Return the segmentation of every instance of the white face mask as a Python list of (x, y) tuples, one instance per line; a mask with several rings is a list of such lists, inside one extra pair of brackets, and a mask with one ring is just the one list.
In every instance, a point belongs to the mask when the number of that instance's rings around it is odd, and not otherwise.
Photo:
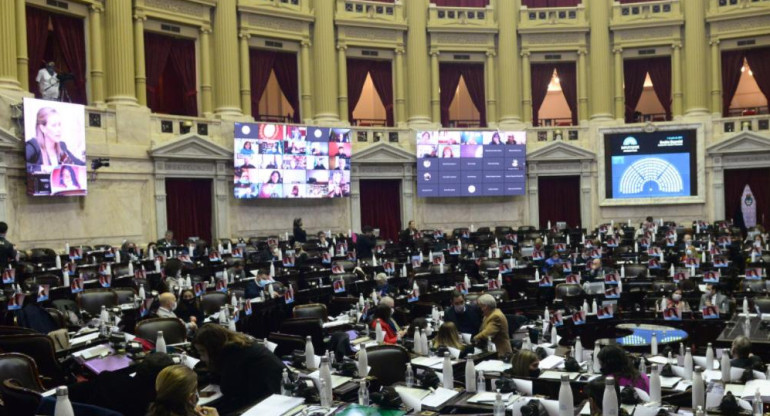
[(463, 313), (465, 310), (465, 306), (464, 304), (462, 305), (454, 305), (454, 309), (456, 313)]
[(686, 250), (686, 254), (688, 255), (692, 255), (692, 250)]
[(673, 300), (678, 302), (679, 301), (681, 300), (682, 296), (681, 294), (673, 294), (672, 297)]
[(179, 303), (175, 302), (171, 305), (171, 310), (174, 311), (177, 309), (178, 304)]

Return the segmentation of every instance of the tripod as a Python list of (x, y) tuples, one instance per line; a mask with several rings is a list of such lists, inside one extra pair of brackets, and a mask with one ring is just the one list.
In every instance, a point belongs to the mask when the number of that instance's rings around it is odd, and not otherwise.
[(66, 85), (67, 84), (64, 83), (60, 84), (60, 95), (58, 99), (58, 101), (71, 103), (72, 101), (71, 97), (66, 88), (65, 89)]

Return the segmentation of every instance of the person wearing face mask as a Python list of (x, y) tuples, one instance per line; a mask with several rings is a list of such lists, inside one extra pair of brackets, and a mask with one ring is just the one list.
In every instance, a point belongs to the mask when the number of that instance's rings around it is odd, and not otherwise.
[[(176, 296), (172, 292), (162, 293), (159, 297), (159, 307), (156, 313), (158, 318), (173, 318), (180, 319), (175, 313), (177, 306)], [(185, 324), (189, 333), (197, 329), (197, 324), (192, 321)]]
[(481, 326), (480, 331), (472, 338), (476, 343), (485, 344), (489, 338), (494, 343), (499, 357), (509, 356), (512, 352), (508, 330), (508, 323), (507, 319), (500, 309), (496, 308), (496, 300), (491, 294), (483, 294), (477, 299), (477, 303), (484, 317)]
[(328, 249), (331, 242), (327, 240), (326, 233), (322, 231), (319, 231), (317, 234), (318, 241), (317, 243), (318, 247), (324, 249)]
[(688, 303), (683, 300), (683, 294), (682, 289), (678, 288), (672, 293), (669, 303), (669, 307), (673, 307), (677, 308), (681, 312), (690, 312), (690, 307)]
[(370, 324), (371, 329), (375, 330), (378, 323), (379, 323), (384, 333), (384, 344), (396, 344), (398, 339), (397, 331), (396, 333), (389, 323), (391, 321), (392, 313), (391, 307), (380, 303), (374, 310), (372, 316), (372, 320)]
[(396, 290), (388, 284), (387, 277), (386, 273), (378, 273), (375, 277), (376, 288), (375, 289), (379, 297), (380, 296), (390, 296), (396, 294)]
[(177, 308), (173, 311), (176, 315), (178, 317), (184, 321), (194, 323), (203, 322), (204, 316), (195, 298), (194, 291), (191, 289), (184, 289), (180, 295), (181, 301), (177, 304)]
[(120, 248), (121, 254), (122, 259), (130, 260), (134, 260), (138, 259), (139, 253), (135, 243), (130, 241), (124, 241)]
[(393, 298), (389, 296), (385, 296), (380, 299), (379, 305), (384, 305), (390, 308), (391, 312), (390, 318), (387, 322), (390, 327), (397, 333), (402, 337), (407, 333), (406, 329), (401, 327), (396, 321), (394, 317), (395, 311), (395, 303)]
[(717, 306), (719, 310), (720, 314), (729, 312), (729, 298), (725, 295), (718, 292), (718, 285), (711, 283), (706, 285), (706, 291), (701, 297), (699, 305), (699, 310), (701, 310), (707, 306)]
[(511, 368), (512, 377), (529, 377), (536, 378), (540, 375), (539, 364), (540, 361), (535, 353), (530, 350), (521, 350), (513, 356), (511, 360), (512, 367)]
[(689, 234), (685, 234), (682, 240), (681, 247), (685, 250), (689, 249), (693, 245), (692, 236)]
[(472, 336), (479, 332), (482, 321), (482, 313), (476, 305), (466, 305), (465, 296), (461, 291), (454, 291), (452, 297), (452, 305), (444, 311), (444, 321), (454, 323), (460, 333), (466, 333)]
[(156, 397), (149, 410), (148, 416), (219, 416), (216, 408), (198, 406), (197, 403), (199, 399), (197, 375), (194, 371), (183, 365), (173, 365), (162, 370), (155, 381)]
[(602, 348), (597, 357), (601, 366), (601, 374), (605, 376), (613, 376), (620, 387), (628, 386), (641, 389), (649, 394), (649, 379), (647, 375), (640, 373), (637, 367), (632, 364), (632, 360), (624, 349), (617, 345), (607, 345)]
[(175, 258), (167, 260), (163, 267), (165, 277), (165, 281), (158, 287), (152, 287), (152, 289), (161, 292), (173, 291), (177, 288), (183, 286), (182, 277), (182, 269), (183, 265), (181, 261)]

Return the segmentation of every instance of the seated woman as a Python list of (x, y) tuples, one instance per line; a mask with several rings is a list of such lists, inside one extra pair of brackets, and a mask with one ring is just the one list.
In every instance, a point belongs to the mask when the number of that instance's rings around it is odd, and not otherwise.
[(539, 360), (536, 354), (530, 350), (520, 350), (519, 352), (513, 355), (511, 362), (512, 366), (511, 371), (513, 377), (538, 377), (540, 373), (539, 366)]
[(388, 323), (391, 317), (391, 307), (381, 304), (374, 309), (372, 316), (372, 320), (370, 324), (372, 330), (376, 330), (377, 323), (379, 323), (384, 333), (384, 343), (389, 344), (396, 344), (398, 339), (397, 334)]
[(206, 324), (201, 327), (193, 341), (193, 345), (198, 352), (202, 361), (215, 378), (224, 396), (217, 408), (222, 414), (233, 413), (243, 408), (251, 405), (271, 395), (280, 393), (280, 382), (284, 365), (277, 356), (251, 338), (243, 334), (229, 330), (216, 324)]
[(691, 310), (689, 304), (683, 300), (683, 292), (681, 288), (677, 288), (672, 294), (668, 301), (669, 307), (673, 307), (677, 308), (681, 312), (690, 312)]
[(465, 344), (461, 341), (459, 332), (456, 326), (453, 322), (444, 322), (439, 328), (438, 332), (433, 341), (433, 347), (437, 349), (442, 347), (453, 348), (459, 350), (461, 358), (473, 352), (473, 347)]
[(149, 410), (147, 416), (218, 416), (217, 410), (213, 408), (197, 406), (198, 398), (198, 382), (196, 373), (184, 365), (173, 365), (164, 369), (159, 373), (155, 382), (156, 397)]
[(184, 322), (203, 323), (204, 319), (203, 313), (200, 309), (193, 290), (188, 288), (183, 290), (180, 295), (181, 301), (177, 305), (177, 307), (174, 311), (178, 318), (182, 319)]
[[(594, 379), (587, 383), (585, 388), (585, 392), (588, 397), (587, 400), (590, 405), (590, 416), (600, 416), (604, 414), (602, 407), (604, 403), (604, 396), (606, 385), (606, 378), (602, 376)], [(620, 389), (616, 381), (614, 385), (615, 392), (618, 399), (618, 404), (619, 416), (626, 416), (628, 415), (627, 411), (620, 406)], [(580, 408), (585, 407), (581, 403)]]
[(745, 336), (741, 335), (741, 336), (736, 337), (731, 346), (731, 356), (733, 357), (730, 363), (732, 367), (763, 371), (763, 367), (761, 357), (751, 354), (751, 341)]
[(631, 360), (626, 351), (619, 346), (615, 345), (607, 345), (601, 349), (597, 357), (601, 365), (601, 374), (605, 376), (613, 376), (618, 384), (621, 388), (627, 386), (638, 388), (649, 393), (649, 377), (645, 374), (640, 374), (637, 368), (633, 365)]

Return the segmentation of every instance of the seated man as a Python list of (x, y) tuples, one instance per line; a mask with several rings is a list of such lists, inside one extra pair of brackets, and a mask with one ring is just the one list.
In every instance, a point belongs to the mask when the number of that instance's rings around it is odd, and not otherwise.
[(716, 284), (710, 283), (706, 285), (706, 291), (701, 297), (699, 306), (699, 310), (701, 310), (707, 306), (716, 306), (719, 310), (720, 313), (728, 313), (730, 308), (729, 303), (729, 298), (725, 295), (718, 292), (718, 285)]
[(447, 322), (453, 322), (460, 333), (467, 333), (473, 336), (479, 332), (482, 321), (482, 314), (478, 307), (474, 305), (466, 305), (465, 296), (461, 291), (454, 291), (452, 298), (452, 305), (444, 311), (444, 320)]
[[(156, 313), (158, 318), (175, 318), (179, 319), (173, 311), (175, 310), (177, 305), (176, 297), (172, 292), (167, 292), (159, 295), (159, 307)], [(185, 324), (189, 333), (197, 329), (197, 324), (192, 321)]]
[(390, 286), (388, 283), (387, 275), (381, 272), (376, 275), (374, 281), (375, 279), (376, 286), (375, 290), (378, 296), (389, 296), (393, 295), (397, 293), (396, 289)]
[(164, 238), (158, 240), (157, 242), (157, 246), (160, 247), (173, 247), (178, 245), (178, 244), (175, 239), (174, 241), (173, 235), (174, 235), (173, 231), (169, 230), (165, 232)]
[(244, 266), (244, 262), (241, 260), (237, 260), (233, 263), (231, 268), (227, 269), (228, 276), (233, 278), (236, 281), (241, 281), (247, 277), (246, 272)]
[(761, 358), (751, 353), (751, 341), (745, 336), (741, 335), (741, 336), (736, 337), (732, 343), (731, 352), (732, 360), (730, 361), (731, 367), (735, 367), (745, 369), (758, 369), (759, 371), (763, 371), (763, 367)]
[(380, 300), (379, 305), (384, 305), (390, 308), (391, 312), (390, 319), (387, 320), (387, 323), (395, 333), (402, 337), (406, 334), (406, 329), (400, 327), (396, 321), (394, 316), (395, 310), (395, 303), (393, 298), (389, 296), (385, 296)]
[(602, 260), (597, 258), (591, 261), (586, 268), (586, 271), (583, 276), (586, 281), (594, 281), (602, 279), (604, 275), (605, 271), (602, 265)]
[(549, 258), (545, 260), (545, 271), (546, 273), (550, 273), (554, 266), (562, 264), (562, 261), (559, 254), (556, 250), (553, 250)]
[(318, 247), (324, 249), (328, 249), (330, 244), (332, 242), (328, 240), (326, 236), (326, 233), (320, 230), (317, 234), (318, 240), (318, 244), (317, 242)]

